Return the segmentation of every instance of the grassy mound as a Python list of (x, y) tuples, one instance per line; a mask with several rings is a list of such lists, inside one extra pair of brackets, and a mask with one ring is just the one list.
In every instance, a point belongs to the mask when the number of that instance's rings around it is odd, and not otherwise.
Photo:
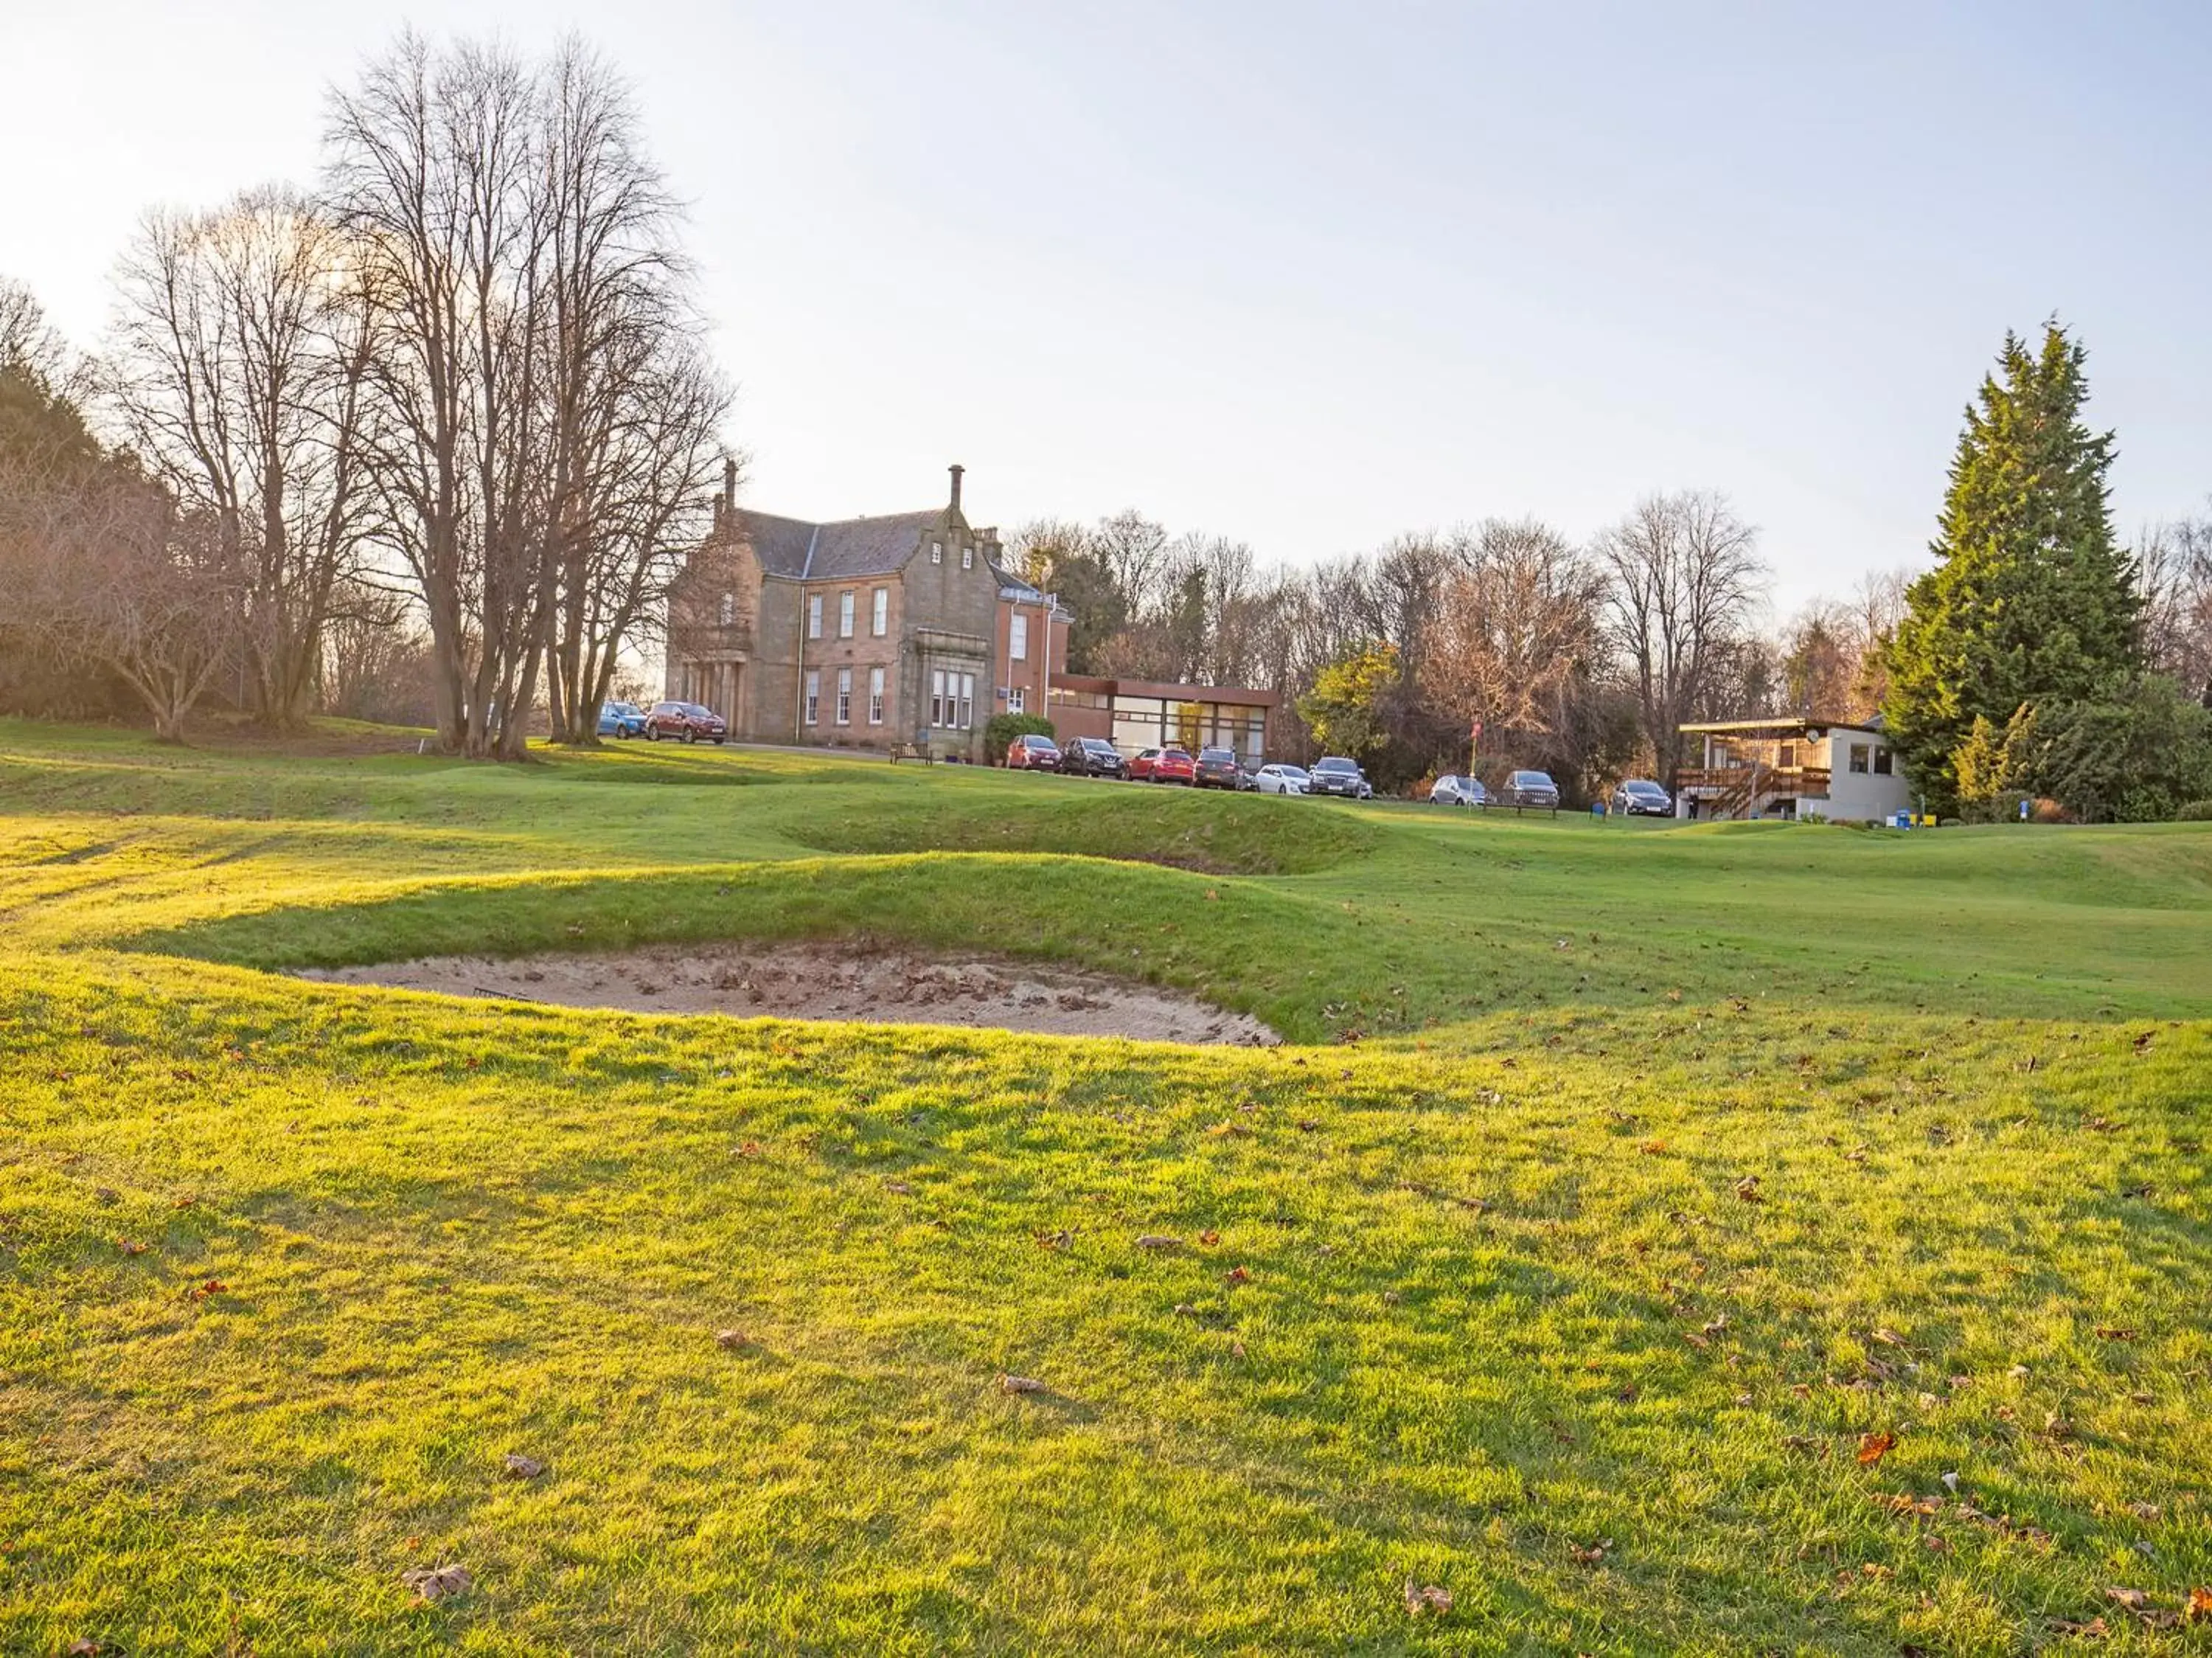
[(810, 819), (791, 832), (802, 844), (823, 851), (868, 854), (929, 850), (1047, 852), (1146, 863), (1212, 874), (1296, 875), (1321, 870), (1372, 850), (1377, 838), (1376, 826), (1318, 802), (1271, 797), (1208, 795), (1184, 789), (1096, 783), (1071, 787), (1056, 779), (1036, 778), (1031, 799), (1000, 797), (988, 813), (890, 814), (868, 800)]

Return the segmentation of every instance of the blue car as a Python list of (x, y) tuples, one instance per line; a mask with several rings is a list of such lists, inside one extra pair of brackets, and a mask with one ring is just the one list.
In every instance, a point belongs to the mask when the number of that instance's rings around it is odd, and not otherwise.
[(601, 705), (598, 720), (597, 733), (599, 737), (634, 738), (643, 735), (646, 724), (644, 711), (633, 703), (623, 701), (608, 701)]

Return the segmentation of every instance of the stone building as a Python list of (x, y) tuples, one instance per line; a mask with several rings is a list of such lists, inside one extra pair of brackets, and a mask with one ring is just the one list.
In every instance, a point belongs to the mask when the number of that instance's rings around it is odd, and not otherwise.
[(997, 530), (970, 526), (961, 507), (963, 467), (952, 466), (947, 503), (923, 511), (813, 523), (736, 507), (734, 467), (726, 467), (713, 531), (671, 588), (665, 695), (704, 704), (722, 715), (738, 740), (877, 747), (923, 743), (940, 755), (981, 759), (985, 724), (997, 711), (1045, 711), (1055, 661), (1064, 662), (1068, 616), (1005, 568)]

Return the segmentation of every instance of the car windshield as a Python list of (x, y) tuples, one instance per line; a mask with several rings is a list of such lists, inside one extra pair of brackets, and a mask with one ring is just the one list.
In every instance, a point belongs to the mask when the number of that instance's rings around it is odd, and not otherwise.
[(1176, 749), (1163, 751), (1162, 759), (1181, 761), (1188, 761), (1192, 758), (1187, 752)]
[(1539, 771), (1519, 771), (1513, 774), (1513, 782), (1516, 786), (1536, 787), (1553, 787), (1553, 781), (1548, 775)]
[(1309, 773), (1303, 768), (1294, 765), (1285, 765), (1279, 769), (1284, 776), (1296, 779), (1304, 780), (1309, 777)]
[(1632, 781), (1625, 785), (1626, 792), (1638, 795), (1656, 796), (1663, 794), (1664, 790), (1656, 783), (1646, 781)]
[(1201, 750), (1200, 758), (1209, 762), (1221, 762), (1234, 763), (1235, 757), (1232, 752), (1224, 749), (1213, 748)]
[(1326, 758), (1316, 763), (1315, 771), (1334, 773), (1356, 771), (1358, 768), (1352, 761), (1343, 759)]

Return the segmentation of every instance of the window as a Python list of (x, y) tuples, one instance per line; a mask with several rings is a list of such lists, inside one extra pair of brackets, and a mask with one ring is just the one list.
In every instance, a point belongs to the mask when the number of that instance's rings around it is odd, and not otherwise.
[(959, 716), (957, 722), (960, 728), (966, 729), (972, 728), (972, 708), (975, 677), (971, 674), (960, 675)]
[(1870, 746), (1864, 744), (1851, 744), (1849, 748), (1849, 771), (1855, 774), (1866, 774), (1869, 771)]
[(809, 725), (818, 724), (819, 698), (819, 671), (809, 670), (805, 676), (805, 722)]
[(823, 612), (823, 596), (817, 594), (810, 596), (808, 601), (806, 637), (810, 639), (819, 639), (822, 636)]
[(836, 712), (836, 722), (840, 725), (850, 724), (853, 679), (852, 668), (842, 667), (837, 670)]
[(1794, 767), (1796, 763), (1796, 747), (1795, 743), (1784, 741), (1778, 745), (1778, 765), (1785, 769)]
[(1873, 760), (1874, 772), (1878, 775), (1893, 775), (1893, 759), (1892, 752), (1885, 747), (1876, 747), (1874, 751)]
[(885, 670), (879, 666), (870, 669), (869, 684), (868, 722), (872, 725), (881, 725), (884, 719), (884, 699)]
[(1017, 611), (1011, 618), (1009, 637), (1009, 655), (1012, 660), (1026, 660), (1028, 617)]
[(1018, 714), (1025, 712), (1025, 687), (1015, 686), (1009, 688), (1007, 698), (1007, 712)]
[(973, 546), (968, 546), (962, 548), (962, 568), (964, 570), (972, 568), (974, 553)]
[(933, 671), (932, 676), (932, 688), (929, 724), (933, 728), (942, 727), (949, 723), (945, 716), (944, 705), (945, 698), (945, 674), (941, 671)]
[(933, 564), (941, 564), (943, 560), (943, 546), (941, 541), (933, 541), (931, 545), (931, 556)]
[(842, 638), (852, 638), (854, 630), (856, 594), (853, 590), (844, 590), (839, 596), (839, 625), (838, 637)]
[(887, 633), (889, 591), (887, 588), (878, 587), (872, 592), (872, 632), (875, 637), (883, 637)]
[(720, 596), (719, 611), (720, 625), (727, 626), (731, 625), (734, 617), (734, 593), (725, 592)]

